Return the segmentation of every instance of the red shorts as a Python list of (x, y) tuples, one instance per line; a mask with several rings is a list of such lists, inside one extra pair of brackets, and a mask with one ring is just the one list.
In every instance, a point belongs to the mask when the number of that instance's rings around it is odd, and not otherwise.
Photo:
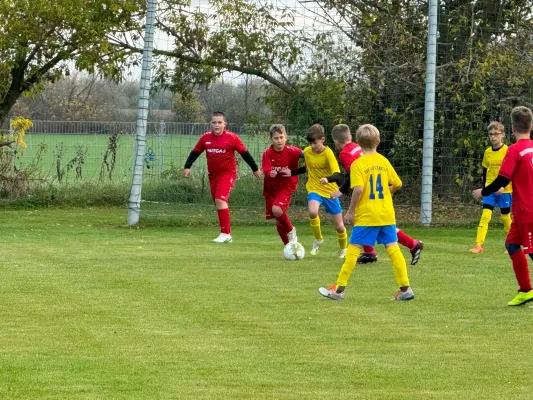
[(533, 253), (533, 223), (517, 223), (513, 221), (510, 228), (506, 238), (506, 244), (514, 244), (521, 245), (524, 253), (529, 254)]
[(279, 190), (275, 193), (270, 194), (268, 193), (264, 193), (266, 207), (265, 211), (266, 219), (273, 219), (276, 217), (272, 213), (272, 207), (276, 206), (280, 207), (283, 211), (287, 210), (290, 204), (292, 195), (295, 190), (289, 189), (282, 189), (284, 190)]
[(229, 197), (235, 183), (236, 178), (235, 174), (220, 174), (213, 177), (209, 177), (209, 181), (211, 193), (214, 202), (217, 199), (227, 202), (229, 201)]

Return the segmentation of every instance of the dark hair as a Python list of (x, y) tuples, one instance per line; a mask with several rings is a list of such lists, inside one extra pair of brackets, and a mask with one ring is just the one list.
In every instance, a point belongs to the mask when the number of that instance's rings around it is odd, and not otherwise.
[(511, 114), (511, 118), (512, 124), (516, 130), (520, 133), (530, 133), (533, 121), (533, 114), (531, 110), (526, 107), (520, 106), (513, 108)]
[(307, 137), (306, 137), (308, 142), (311, 143), (315, 142), (317, 140), (325, 137), (324, 130), (324, 128), (319, 124), (315, 124), (308, 128), (307, 131)]
[(212, 113), (212, 117), (217, 116), (221, 116), (225, 119), (223, 120), (226, 121), (225, 115), (224, 113), (219, 111), (216, 111)]

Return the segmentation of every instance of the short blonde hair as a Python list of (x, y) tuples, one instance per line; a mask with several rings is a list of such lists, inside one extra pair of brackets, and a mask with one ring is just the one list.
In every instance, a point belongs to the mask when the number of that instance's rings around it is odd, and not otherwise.
[(348, 125), (343, 124), (339, 124), (335, 126), (334, 126), (332, 130), (332, 135), (333, 139), (341, 143), (347, 143), (351, 141), (352, 137), (350, 129)]
[(488, 131), (493, 130), (495, 130), (504, 133), (505, 131), (504, 125), (501, 122), (497, 121), (493, 121), (488, 125), (487, 129)]
[(528, 108), (523, 106), (513, 108), (511, 114), (511, 118), (512, 124), (516, 131), (520, 133), (528, 133), (531, 131), (533, 120), (533, 115), (532, 111)]
[(370, 124), (366, 124), (359, 127), (356, 133), (356, 139), (358, 144), (364, 149), (376, 149), (380, 142), (380, 134), (378, 129), (374, 126)]
[(271, 139), (275, 133), (280, 133), (285, 135), (286, 137), (286, 130), (283, 124), (273, 124), (269, 129), (269, 135)]

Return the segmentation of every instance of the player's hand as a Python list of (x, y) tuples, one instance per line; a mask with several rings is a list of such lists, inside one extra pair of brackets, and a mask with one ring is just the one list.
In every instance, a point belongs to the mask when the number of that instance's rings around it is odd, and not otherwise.
[(260, 170), (256, 170), (258, 171), (253, 172), (253, 174), (256, 178), (260, 178), (262, 175), (262, 171)]
[(288, 168), (283, 168), (278, 172), (282, 175), (280, 176), (287, 177), (291, 177), (291, 170)]
[(277, 176), (277, 172), (276, 170), (272, 170), (270, 173), (270, 177), (273, 178), (275, 178)]
[(473, 194), (474, 199), (478, 200), (482, 200), (483, 197), (481, 193), (482, 191), (482, 189), (476, 189), (472, 191), (472, 196)]
[(187, 168), (183, 170), (183, 175), (186, 177), (188, 177), (190, 173), (190, 169)]
[(342, 192), (341, 194), (340, 190), (338, 190), (334, 191), (334, 192), (330, 194), (330, 198), (332, 199), (336, 199), (342, 196)]
[(495, 194), (499, 195), (503, 193), (504, 189), (502, 186)]
[(347, 212), (344, 216), (344, 223), (348, 225), (352, 225), (354, 221), (354, 213), (350, 212)]

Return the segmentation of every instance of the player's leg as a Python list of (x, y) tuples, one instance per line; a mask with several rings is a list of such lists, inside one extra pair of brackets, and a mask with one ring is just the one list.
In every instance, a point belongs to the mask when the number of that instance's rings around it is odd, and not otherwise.
[(288, 217), (283, 208), (278, 205), (272, 205), (272, 213), (276, 220), (276, 225), (278, 233), (282, 241), (285, 245), (289, 243), (289, 233), (294, 229)]
[(309, 221), (313, 234), (315, 238), (310, 255), (316, 255), (320, 246), (322, 245), (323, 241), (323, 237), (321, 232), (320, 219), (318, 213), (320, 205), (322, 201), (322, 197), (315, 193), (308, 193), (308, 203)]
[(408, 278), (406, 261), (398, 245), (397, 240), (396, 227), (395, 225), (381, 226), (377, 238), (378, 244), (384, 244), (387, 254), (391, 260), (394, 276), (399, 288), (394, 297), (395, 300), (400, 301), (406, 301), (414, 299), (414, 294), (410, 286), (410, 283)]
[(217, 243), (223, 243), (232, 242), (231, 231), (231, 224), (230, 211), (228, 205), (229, 196), (233, 187), (236, 178), (232, 175), (223, 175), (212, 179), (213, 183), (210, 182), (212, 196), (214, 199), (219, 221), (220, 231), (220, 235), (213, 241)]
[(493, 210), (496, 204), (496, 195), (492, 194), (483, 198), (483, 209), (478, 228), (477, 227), (476, 244), (469, 252), (476, 253), (483, 253), (483, 245), (488, 231), (488, 227), (492, 217)]
[(342, 214), (342, 210), (339, 199), (337, 198), (335, 199), (327, 199), (324, 201), (325, 211), (332, 216), (333, 223), (337, 233), (338, 242), (339, 246), (338, 257), (343, 259), (346, 257), (347, 247), (347, 236), (346, 229), (344, 225)]
[(337, 284), (331, 285), (327, 288), (323, 287), (319, 288), (319, 293), (324, 296), (336, 300), (344, 299), (344, 290), (348, 283), (350, 277), (356, 265), (357, 260), (361, 253), (363, 245), (373, 245), (376, 239), (378, 229), (375, 227), (367, 227), (355, 226), (352, 230), (350, 238), (350, 243), (347, 250), (345, 259), (338, 276), (336, 283)]
[(410, 265), (415, 265), (418, 263), (421, 253), (424, 248), (424, 244), (420, 241), (412, 238), (404, 232), (397, 227), (396, 231), (399, 243), (404, 246), (408, 248), (412, 256), (411, 260)]
[(505, 234), (508, 233), (512, 222), (511, 216), (512, 196), (510, 193), (505, 193), (497, 196), (498, 206), (500, 209), (500, 220), (502, 221)]
[(283, 229), (286, 233), (287, 238), (290, 243), (294, 243), (298, 241), (296, 229), (292, 224), (287, 214), (287, 211), (291, 203), (291, 198), (294, 191), (293, 189), (286, 188), (279, 191), (276, 195), (273, 203), (276, 208), (276, 221), (281, 223)]
[[(512, 300), (508, 302), (508, 306), (516, 306), (521, 305), (533, 300), (533, 294), (528, 263), (525, 254), (529, 254), (533, 253), (533, 224), (517, 224), (513, 222), (508, 233), (505, 246), (511, 259), (513, 268), (517, 282), (519, 286), (519, 292)], [(525, 246), (523, 251), (521, 245)]]

